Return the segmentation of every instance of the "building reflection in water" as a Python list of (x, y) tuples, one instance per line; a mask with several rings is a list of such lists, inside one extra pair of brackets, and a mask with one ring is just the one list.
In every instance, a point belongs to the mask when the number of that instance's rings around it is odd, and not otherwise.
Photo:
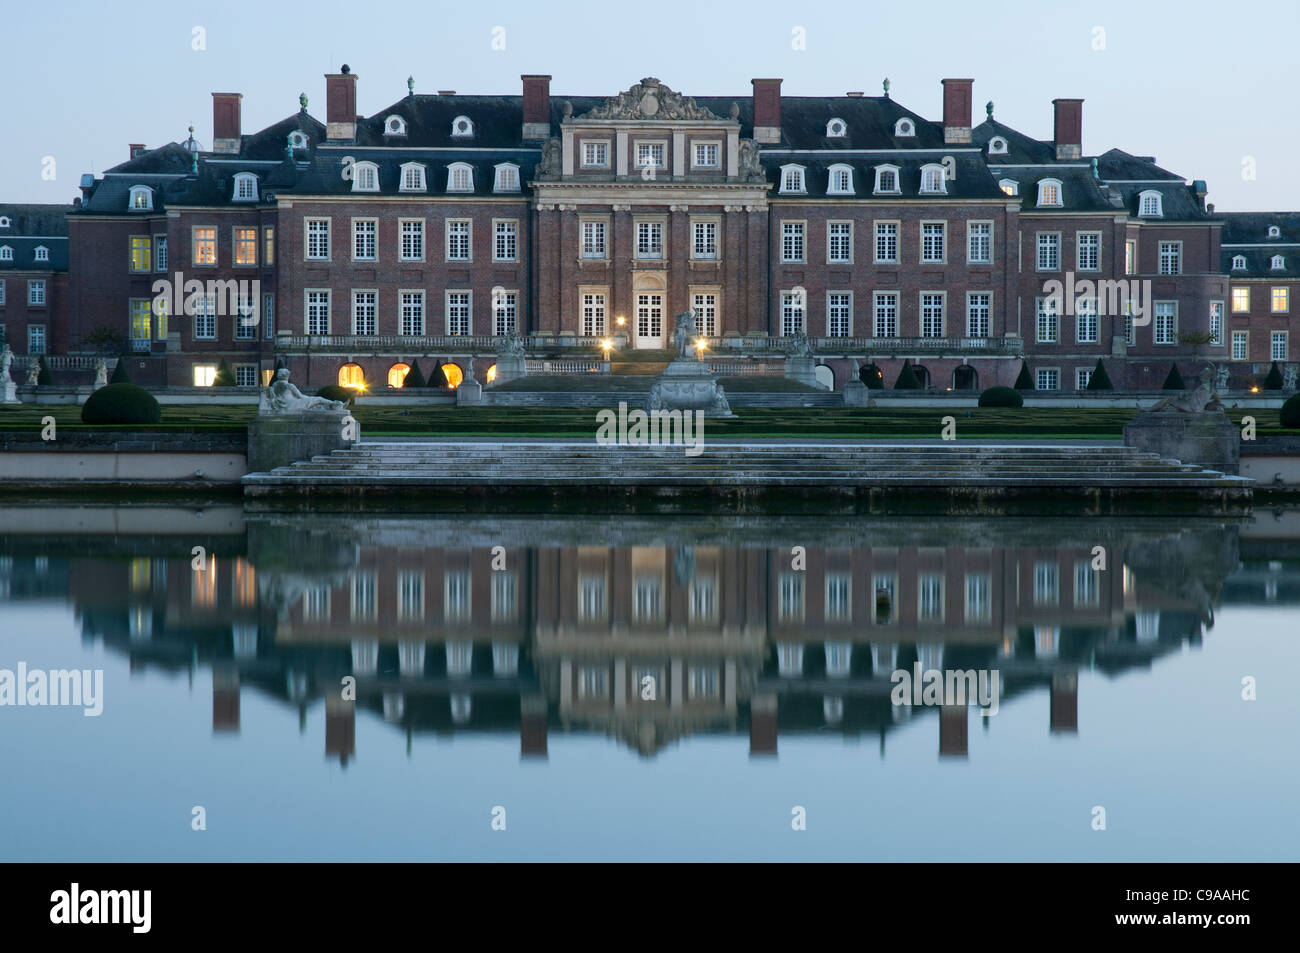
[[(910, 719), (935, 718), (940, 757), (966, 758), (972, 721), (991, 727), (975, 704), (913, 708), (891, 704), (891, 672), (913, 668), (999, 671), (1002, 708), (1024, 693), (1048, 692), (1050, 733), (1078, 733), (1079, 670), (1118, 675), (1201, 639), (1226, 578), (1239, 564), (1237, 525), (1218, 521), (1027, 520), (1006, 518), (876, 519), (852, 527), (815, 519), (710, 519), (704, 530), (694, 521), (582, 518), (327, 518), (316, 516), (250, 516), (242, 532), (205, 538), (206, 561), (193, 560), (188, 536), (12, 539), (0, 559), (0, 597), (63, 596), (76, 605), (86, 636), (129, 655), (132, 669), (212, 670), (212, 731), (239, 733), (241, 691), (253, 690), (297, 709), (304, 729), (309, 706), (325, 705), (325, 754), (345, 764), (357, 756), (356, 718), (378, 717), (411, 739), (419, 733), (518, 733), (522, 757), (546, 758), (549, 732), (600, 732), (648, 757), (694, 733), (748, 734), (751, 757), (777, 756), (782, 737), (818, 733), (878, 738), (882, 757), (888, 735)], [(1094, 546), (1106, 549), (1107, 570), (1093, 570)], [(346, 676), (355, 678), (355, 700), (340, 694)]]

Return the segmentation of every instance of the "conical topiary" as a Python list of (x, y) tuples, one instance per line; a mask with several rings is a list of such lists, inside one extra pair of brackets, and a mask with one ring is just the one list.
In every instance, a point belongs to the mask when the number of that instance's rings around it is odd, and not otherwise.
[(901, 370), (894, 386), (895, 390), (908, 390), (921, 389), (921, 385), (910, 363), (910, 359), (905, 359)]
[(859, 369), (859, 377), (868, 389), (883, 389), (883, 375), (879, 368), (872, 362)]
[(1014, 385), (1014, 389), (1022, 391), (1031, 390), (1035, 390), (1035, 383), (1028, 367), (1027, 361), (1022, 361), (1022, 366)]
[(1185, 386), (1177, 365), (1178, 364), (1174, 363), (1162, 386), (1162, 390), (1184, 390)]
[(1098, 359), (1097, 363), (1090, 377), (1086, 390), (1113, 390), (1113, 385), (1109, 378), (1102, 360)]
[(220, 361), (219, 366), (213, 381), (213, 386), (222, 387), (233, 387), (236, 383), (233, 373), (226, 359)]
[(1281, 390), (1283, 385), (1283, 377), (1278, 364), (1275, 360), (1272, 364), (1269, 372), (1265, 379), (1263, 386), (1265, 390)]
[(418, 361), (412, 361), (408, 372), (403, 382), (403, 388), (412, 387), (425, 387), (427, 383), (418, 365)]
[(125, 358), (119, 358), (115, 368), (109, 380), (111, 384), (122, 383), (131, 383), (127, 370)]
[(53, 376), (43, 354), (39, 359), (38, 365), (39, 369), (37, 381), (38, 385), (43, 386), (48, 386), (53, 384)]

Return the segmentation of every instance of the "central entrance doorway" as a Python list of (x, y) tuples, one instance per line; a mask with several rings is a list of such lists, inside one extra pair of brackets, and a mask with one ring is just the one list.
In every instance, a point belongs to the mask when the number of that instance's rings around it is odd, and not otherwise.
[(656, 292), (636, 294), (636, 313), (635, 346), (639, 348), (652, 348), (657, 349), (663, 347), (663, 294)]

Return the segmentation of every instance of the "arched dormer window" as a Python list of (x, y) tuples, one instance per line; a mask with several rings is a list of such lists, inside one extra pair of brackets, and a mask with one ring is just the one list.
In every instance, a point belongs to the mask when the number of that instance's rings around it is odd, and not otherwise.
[(946, 176), (944, 166), (931, 163), (921, 167), (921, 177), (920, 192), (926, 194), (946, 194)]
[(1283, 255), (1274, 255), (1271, 259), (1271, 268), (1274, 270), (1283, 270), (1285, 267), (1285, 260)]
[(0, 246), (0, 261), (13, 261), (13, 251), (12, 247), (5, 245), (7, 246)]
[(518, 192), (520, 188), (519, 165), (512, 163), (501, 163), (494, 166), (495, 171), (494, 192)]
[(153, 210), (153, 191), (149, 186), (140, 185), (130, 187), (129, 194), (128, 206), (130, 210)]
[(1038, 181), (1037, 207), (1059, 207), (1063, 205), (1062, 192), (1062, 186), (1060, 180), (1049, 178)]
[(384, 131), (384, 136), (405, 136), (407, 133), (407, 127), (406, 122), (401, 116), (391, 115), (385, 120)]
[(781, 167), (780, 193), (805, 193), (804, 167), (799, 165), (786, 165)]
[(258, 184), (256, 175), (249, 173), (237, 173), (234, 177), (234, 182), (232, 196), (232, 201), (256, 201), (258, 197)]
[(447, 192), (472, 192), (474, 188), (472, 167), (468, 163), (459, 162), (451, 164), (448, 168)]
[(1246, 257), (1243, 255), (1235, 255), (1232, 259), (1232, 270), (1237, 271), (1243, 271), (1246, 269), (1247, 265)]
[(352, 192), (379, 192), (378, 168), (375, 163), (367, 161), (355, 163), (352, 168), (353, 184)]
[(1280, 227), (1275, 225), (1269, 225), (1267, 232), (1267, 237), (1272, 239), (1281, 237)]
[(10, 218), (7, 216), (0, 216), (0, 228), (9, 228), (11, 224)]
[(1000, 136), (995, 136), (988, 142), (988, 153), (991, 155), (1004, 155), (1008, 154), (1008, 143), (1006, 139)]
[(999, 186), (1004, 193), (1009, 196), (1018, 196), (1018, 184), (1015, 180), (1009, 179), (1003, 179), (999, 181)]
[(911, 137), (915, 135), (915, 123), (909, 118), (900, 118), (895, 125), (894, 133), (895, 137)]
[(851, 166), (844, 164), (836, 164), (829, 167), (828, 194), (854, 194), (853, 173)]
[(839, 138), (847, 135), (847, 125), (845, 121), (839, 118), (833, 118), (827, 122), (826, 131), (827, 138)]
[(400, 170), (400, 181), (399, 190), (406, 192), (422, 192), (426, 190), (425, 168), (422, 164), (415, 162), (402, 163)]
[(454, 137), (470, 137), (474, 135), (474, 129), (473, 122), (467, 117), (462, 115), (455, 118), (452, 123), (451, 135)]
[[(34, 252), (34, 260), (40, 262), (49, 262), (49, 249), (45, 246), (38, 246)], [(1280, 260), (1280, 256), (1278, 256), (1278, 260)]]
[(1152, 190), (1148, 190), (1139, 193), (1139, 215), (1145, 217), (1162, 217), (1162, 196), (1160, 192)]
[(293, 149), (306, 149), (308, 146), (308, 140), (306, 135), (298, 129), (289, 133), (288, 138), (288, 145)]
[(874, 192), (878, 194), (896, 194), (900, 193), (899, 178), (899, 167), (892, 165), (882, 165), (876, 167), (876, 175), (874, 187)]

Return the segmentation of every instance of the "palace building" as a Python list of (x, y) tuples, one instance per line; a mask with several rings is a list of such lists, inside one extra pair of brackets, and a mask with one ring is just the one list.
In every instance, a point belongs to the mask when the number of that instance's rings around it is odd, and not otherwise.
[(243, 132), (240, 93), (214, 93), (211, 149), (190, 138), (151, 149), (132, 144), (129, 159), (100, 176), (85, 175), (73, 206), (0, 206), (0, 327), (22, 363), (42, 353), (71, 380), (88, 379), (97, 345), (116, 333), (129, 352), (131, 379), (150, 385), (209, 386), (224, 360), (240, 386), (257, 387), (282, 362), (301, 386), (401, 387), (412, 362), (454, 386), (469, 372), (489, 383), (506, 334), (519, 333), (531, 358), (599, 356), (606, 349), (666, 349), (679, 311), (693, 310), (713, 355), (732, 364), (779, 362), (799, 332), (810, 338), (820, 383), (837, 389), (869, 363), (891, 387), (906, 359), (930, 389), (977, 389), (1013, 382), (1025, 359), (1043, 391), (1084, 387), (1100, 358), (1116, 388), (1158, 389), (1172, 362), (1233, 361), (1240, 380), (1290, 358), (1287, 337), (1299, 233), (1296, 214), (1222, 215), (1206, 203), (1207, 187), (1122, 150), (1084, 153), (1081, 99), (1055, 98), (1052, 141), (1032, 139), (988, 114), (974, 124), (972, 79), (943, 79), (941, 120), (932, 120), (883, 95), (782, 96), (781, 79), (759, 78), (737, 95), (690, 97), (648, 77), (612, 96), (551, 95), (549, 75), (524, 75), (520, 96), (417, 94), (410, 79), (406, 95), (367, 117), (358, 114), (359, 77), (346, 66), (326, 80), (325, 122), (310, 115), (305, 94), (297, 112), (258, 132)]

